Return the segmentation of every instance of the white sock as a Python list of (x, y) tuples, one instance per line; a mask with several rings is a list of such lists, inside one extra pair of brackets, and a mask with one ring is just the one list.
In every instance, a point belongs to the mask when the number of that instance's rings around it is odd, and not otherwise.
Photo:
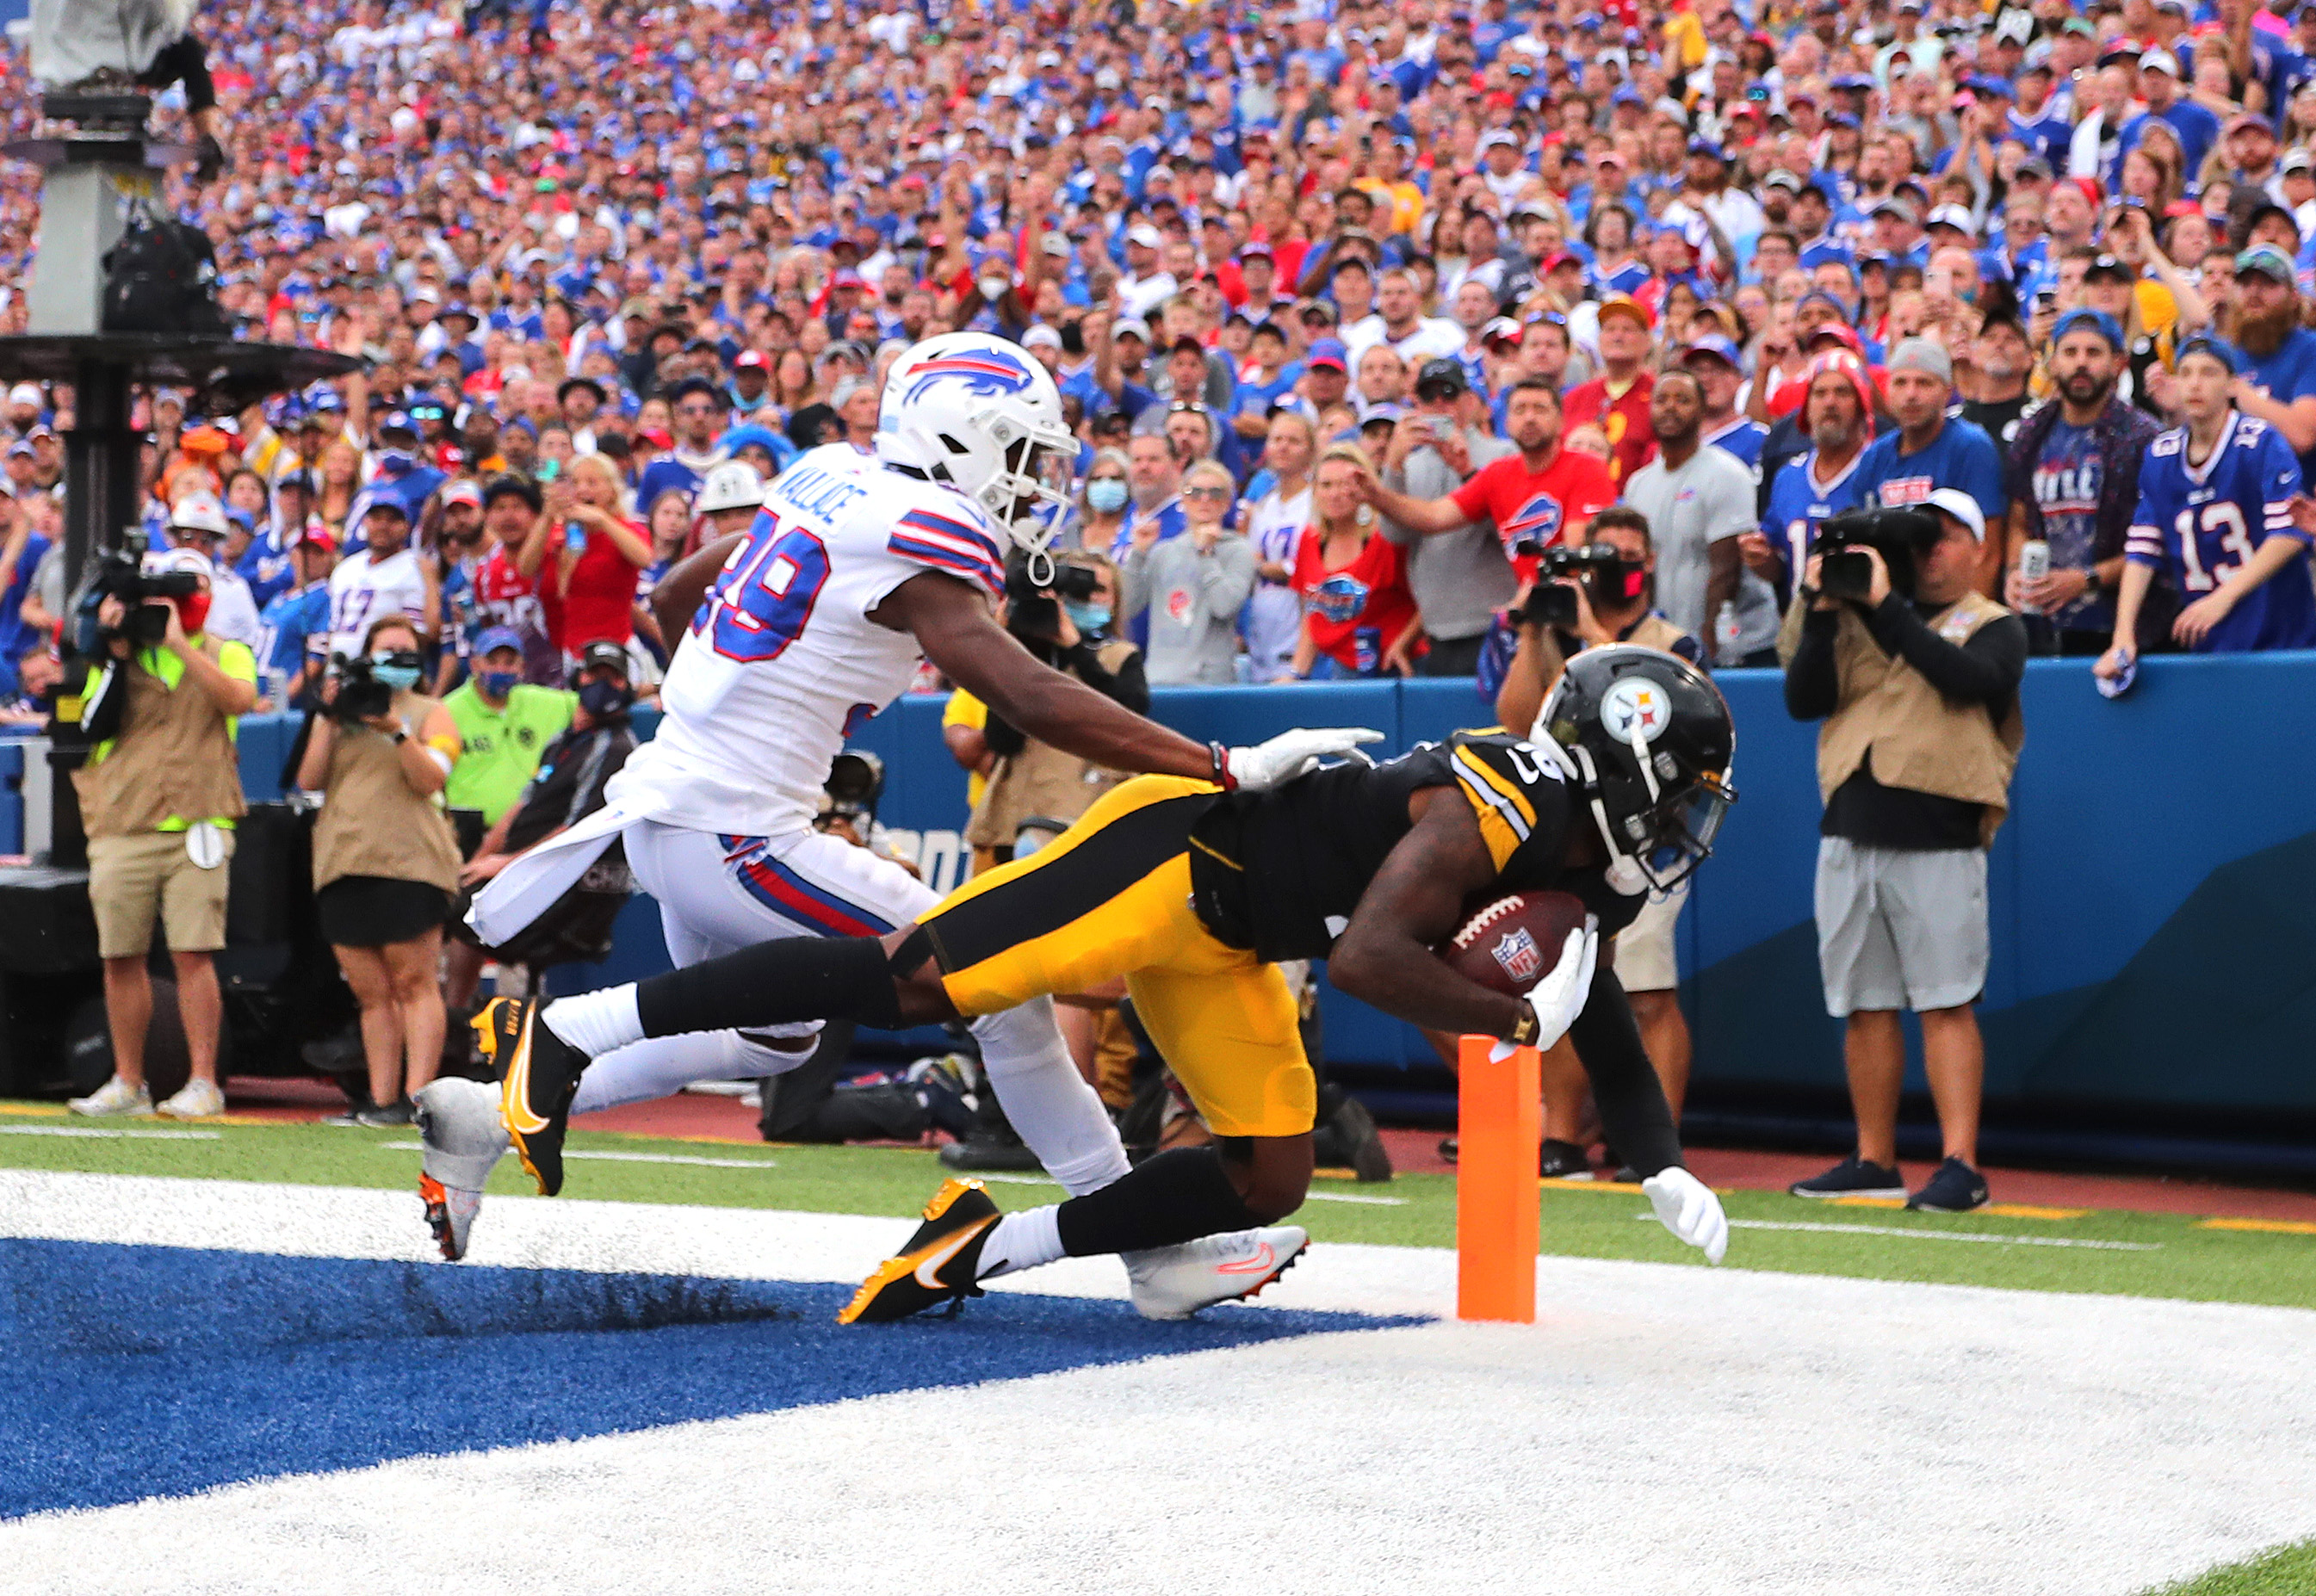
[(1125, 1176), (1131, 1165), (1100, 1097), (1078, 1072), (1057, 1030), (1049, 999), (1040, 999), (974, 1021), (973, 1030), (983, 1048), (984, 1070), (1011, 1123), (1049, 1174), (1073, 1196), (1087, 1195)]
[(1002, 1216), (990, 1233), (980, 1255), (976, 1279), (986, 1279), (1054, 1262), (1065, 1255), (1058, 1232), (1058, 1205), (1052, 1205)]
[(554, 1001), (543, 1012), (544, 1022), (557, 1038), (592, 1058), (601, 1057), (625, 1046), (647, 1039), (639, 1017), (636, 985), (627, 984)]
[(802, 1052), (784, 1053), (744, 1039), (738, 1032), (725, 1030), (647, 1039), (622, 1047), (595, 1059), (582, 1076), (570, 1112), (576, 1115), (672, 1096), (696, 1081), (758, 1079), (786, 1073), (810, 1058), (818, 1039), (798, 1038)]

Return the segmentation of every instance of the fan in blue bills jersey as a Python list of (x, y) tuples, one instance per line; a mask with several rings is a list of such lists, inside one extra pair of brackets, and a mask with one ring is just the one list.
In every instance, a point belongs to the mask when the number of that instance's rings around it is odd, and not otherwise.
[(2214, 336), (2187, 339), (2179, 354), (2179, 392), (2187, 425), (2160, 433), (2148, 447), (2140, 475), (2141, 499), (2127, 539), (2114, 644), (2097, 667), (2101, 677), (2123, 678), (2134, 655), (2138, 611), (2159, 570), (2179, 591), (2183, 604), (2173, 629), (2174, 640), (2196, 653), (2316, 647), (2316, 589), (2312, 589), (2307, 525), (2316, 525), (2316, 505), (2304, 498), (2300, 465), (2282, 434), (2266, 422), (2234, 409), (2230, 389), (2244, 365), (2239, 351)]
[(1874, 427), (1872, 395), (1864, 366), (1848, 351), (1834, 350), (1814, 358), (1806, 370), (1802, 424), (1813, 446), (1800, 457), (1784, 461), (1771, 482), (1761, 531), (1780, 569), (1774, 580), (1783, 602), (1790, 602), (1795, 579), (1804, 570), (1819, 527), (1831, 516), (1860, 506), (1858, 468)]

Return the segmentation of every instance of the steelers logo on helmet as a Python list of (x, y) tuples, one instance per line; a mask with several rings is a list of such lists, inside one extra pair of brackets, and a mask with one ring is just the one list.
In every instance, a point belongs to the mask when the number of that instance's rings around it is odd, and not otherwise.
[(1664, 735), (1672, 720), (1670, 700), (1661, 686), (1645, 676), (1627, 675), (1612, 682), (1602, 696), (1599, 713), (1603, 727), (1619, 742), (1630, 743), (1637, 733), (1642, 741), (1652, 744)]

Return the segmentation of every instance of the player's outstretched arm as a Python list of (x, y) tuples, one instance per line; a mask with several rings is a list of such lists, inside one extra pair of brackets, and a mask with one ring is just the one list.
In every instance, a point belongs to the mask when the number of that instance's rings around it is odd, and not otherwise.
[(1473, 812), (1454, 789), (1439, 787), (1419, 794), (1417, 823), (1387, 855), (1329, 955), (1328, 980), (1340, 990), (1416, 1025), (1456, 1034), (1510, 1037), (1521, 1019), (1521, 1000), (1465, 980), (1433, 952), (1460, 925), (1467, 901), (1495, 880), (1498, 871)]
[(891, 629), (913, 634), (927, 658), (958, 685), (985, 702), (993, 713), (1031, 737), (1114, 770), (1205, 779), (1216, 777), (1215, 751), (1125, 709), (1074, 677), (1042, 664), (995, 620), (983, 594), (965, 582), (931, 571), (903, 583), (874, 611), (871, 619)]

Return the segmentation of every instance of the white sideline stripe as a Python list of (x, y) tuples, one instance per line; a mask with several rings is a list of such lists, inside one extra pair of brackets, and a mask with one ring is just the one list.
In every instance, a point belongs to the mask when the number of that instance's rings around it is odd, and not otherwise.
[[(970, 1569), (972, 1589), (1118, 1596), (1236, 1589), (1258, 1547), (1263, 1596), (1341, 1596), (1344, 1589), (1504, 1592), (1564, 1586), (1570, 1569), (1614, 1569), (1620, 1584), (1680, 1596), (2125, 1596), (2316, 1532), (2316, 1312), (1547, 1257), (1537, 1326), (1450, 1324), (1317, 1336), (961, 1388), (916, 1391), (569, 1443), (428, 1458), (0, 1525), (8, 1587), (58, 1596), (627, 1590), (699, 1596), (760, 1591), (771, 1567), (785, 1596), (833, 1596), (923, 1584), (927, 1569)], [(426, 1244), (412, 1193), (10, 1171), (0, 1175), (0, 1230), (352, 1256), (422, 1257)], [(578, 1267), (843, 1279), (887, 1250), (909, 1220), (492, 1198), (475, 1235), (480, 1261)], [(1456, 1258), (1448, 1250), (1324, 1245), (1264, 1296), (1286, 1306), (1439, 1307), (1453, 1302)], [(974, 1303), (959, 1324), (895, 1331), (896, 1353), (942, 1334), (1003, 1334), (1003, 1303)], [(978, 1483), (970, 1511), (929, 1516), (895, 1479)], [(1117, 1294), (1116, 1268), (1011, 1276), (1051, 1293), (1075, 1278)], [(771, 1366), (702, 1376), (777, 1384)], [(1261, 1448), (1207, 1445), (1229, 1434), (1273, 1437)], [(459, 1377), (450, 1344), (439, 1378)]]
[(148, 1139), (217, 1141), (223, 1139), (221, 1131), (182, 1129), (136, 1129), (59, 1126), (0, 1125), (0, 1135), (40, 1136), (90, 1139)]
[[(1325, 1191), (1312, 1190), (1305, 1192), (1305, 1200), (1328, 1201), (1369, 1206), (1407, 1206), (1408, 1199)], [(1059, 1183), (1047, 1177), (1014, 1173), (983, 1172), (972, 1177), (985, 1181), (1012, 1184), (1059, 1187)]]
[[(1902, 1227), (1808, 1222), (1780, 1222), (1731, 1220), (1731, 1229), (1885, 1235), (1908, 1239), (2017, 1245), (2025, 1245), (2134, 1252), (2163, 1251), (2163, 1244), (1980, 1233), (1950, 1232)], [(1653, 1214), (1634, 1215), (1634, 1218), (1655, 1222)]]
[[(745, 1169), (772, 1169), (778, 1167), (776, 1159), (726, 1158), (601, 1150), (565, 1149), (564, 1159)], [(381, 1150), (405, 1152), (422, 1151), (422, 1142), (390, 1142), (378, 1145)]]

